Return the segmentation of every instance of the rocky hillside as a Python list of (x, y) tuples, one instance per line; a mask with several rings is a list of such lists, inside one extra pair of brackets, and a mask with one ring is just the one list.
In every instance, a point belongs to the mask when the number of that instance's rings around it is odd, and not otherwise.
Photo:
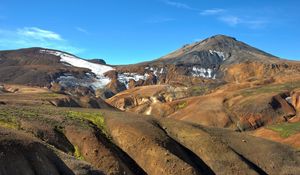
[(0, 82), (5, 83), (27, 84), (32, 85), (41, 86), (45, 86), (50, 87), (52, 82), (57, 82), (66, 87), (75, 86), (91, 87), (96, 88), (100, 88), (106, 85), (109, 80), (103, 76), (103, 73), (113, 69), (112, 67), (95, 63), (94, 64), (95, 60), (90, 60), (91, 62), (79, 58), (71, 54), (60, 51), (53, 50), (40, 48), (31, 48), (27, 49), (24, 49), (8, 51), (0, 51)]
[(34, 85), (51, 87), (54, 82), (67, 89), (80, 86), (88, 88), (94, 91), (99, 90), (97, 95), (107, 98), (127, 89), (142, 86), (161, 84), (168, 84), (174, 86), (210, 85), (223, 83), (253, 81), (284, 75), (292, 75), (300, 72), (300, 63), (283, 60), (250, 46), (231, 37), (221, 35), (217, 35), (196, 43), (185, 46), (161, 58), (151, 61), (137, 64), (121, 66), (113, 66), (105, 65), (105, 61), (100, 59), (85, 60), (71, 54), (61, 51), (39, 48), (35, 48), (7, 51), (0, 51), (0, 82)]
[[(234, 38), (223, 35), (217, 35), (202, 41), (187, 45), (171, 53), (156, 60), (133, 65), (116, 67), (116, 69), (120, 75), (127, 73), (133, 73), (141, 75), (149, 74), (148, 72), (153, 73), (158, 83), (186, 85), (201, 84), (213, 81), (238, 82), (249, 81), (266, 78), (283, 74), (295, 72), (299, 72), (300, 67), (298, 62), (292, 62), (280, 59), (272, 55), (250, 46)], [(130, 83), (129, 84), (139, 86), (140, 82)], [(150, 82), (145, 83), (146, 85)]]
[[(171, 119), (148, 117), (131, 113), (120, 112), (108, 107), (102, 107), (102, 109), (72, 108), (60, 108), (53, 105), (50, 101), (67, 98), (63, 95), (54, 93), (46, 89), (33, 87), (5, 85), (0, 94), (0, 153), (0, 171), (2, 175), (36, 174), (40, 175), (47, 174), (93, 175), (100, 174), (148, 174), (152, 175), (165, 174), (175, 175), (194, 174), (298, 174), (300, 170), (300, 153), (288, 146), (251, 136), (247, 134), (219, 128), (213, 128)], [(18, 87), (17, 92), (11, 89)]]

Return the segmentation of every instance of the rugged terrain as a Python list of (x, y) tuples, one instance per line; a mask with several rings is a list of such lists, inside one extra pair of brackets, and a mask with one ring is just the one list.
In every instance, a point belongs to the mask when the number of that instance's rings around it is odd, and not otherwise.
[[(161, 119), (121, 112), (109, 108), (97, 109), (56, 107), (50, 102), (55, 99), (61, 99), (65, 97), (44, 89), (21, 86), (17, 92), (3, 92), (0, 96), (2, 105), (0, 107), (1, 159), (1, 174), (8, 174), (94, 174), (174, 174), (277, 174), (295, 174), (299, 171), (299, 152), (287, 146), (254, 137), (244, 133), (235, 132), (231, 130), (205, 127), (200, 125), (162, 118)], [(21, 168), (16, 169), (8, 162), (17, 161), (14, 165)], [(257, 153), (257, 149), (261, 152), (262, 156)]]
[(130, 65), (114, 66), (108, 65), (101, 59), (86, 60), (65, 52), (42, 48), (34, 48), (6, 51), (0, 51), (0, 175), (21, 174), (92, 174), (215, 174), (291, 174), (296, 175), (300, 173), (300, 114), (300, 62), (283, 60), (230, 37), (222, 35), (217, 35), (196, 43), (187, 45), (172, 53), (152, 61)]
[(86, 60), (79, 58), (74, 55), (61, 51), (39, 48), (35, 48), (6, 51), (0, 51), (0, 81), (4, 83), (24, 84), (51, 87), (53, 83), (57, 83), (66, 88), (77, 86), (88, 87), (94, 90), (99, 89), (103, 89), (98, 93), (103, 97), (108, 98), (124, 90), (140, 86), (163, 84), (167, 84), (175, 86), (181, 86), (206, 85), (215, 86), (229, 82), (239, 83), (253, 81), (259, 81), (281, 76), (291, 76), (300, 71), (299, 63), (280, 59), (237, 40), (234, 38), (222, 35), (217, 35), (202, 41), (185, 46), (161, 58), (151, 61), (132, 65), (116, 66), (105, 65), (105, 61), (100, 59)]
[[(150, 70), (155, 76), (157, 82), (178, 85), (190, 85), (208, 83), (213, 81), (237, 82), (241, 82), (259, 80), (275, 76), (291, 74), (295, 72), (299, 72), (299, 62), (293, 62), (280, 59), (272, 55), (250, 46), (231, 37), (223, 35), (217, 35), (198, 42), (186, 45), (170, 54), (156, 60), (133, 65), (116, 67), (116, 71), (120, 74), (129, 73), (134, 73), (143, 75)], [(137, 81), (135, 84), (139, 84)]]

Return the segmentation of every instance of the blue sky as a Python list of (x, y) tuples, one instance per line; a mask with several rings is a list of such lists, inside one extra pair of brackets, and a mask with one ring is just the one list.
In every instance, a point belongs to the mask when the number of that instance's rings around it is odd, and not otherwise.
[(257, 1), (225, 0), (62, 0), (47, 0), (43, 1), (33, 0), (26, 0), (26, 4), (21, 0), (2, 0), (0, 4), (0, 50), (39, 46), (67, 51), (84, 58), (102, 58), (111, 64), (129, 64), (157, 58), (181, 47), (186, 44), (195, 42), (217, 34), (223, 34), (232, 36), (251, 45), (283, 58), (300, 60), (300, 0), (261, 0)]

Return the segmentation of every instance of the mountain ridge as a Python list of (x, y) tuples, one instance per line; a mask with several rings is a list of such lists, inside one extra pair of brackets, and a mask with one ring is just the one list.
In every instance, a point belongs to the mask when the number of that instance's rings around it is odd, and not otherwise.
[[(224, 35), (216, 35), (201, 41), (187, 45), (171, 53), (151, 61), (128, 65), (115, 66), (102, 64), (102, 60), (89, 60), (81, 58), (67, 52), (51, 49), (36, 47), (24, 49), (0, 51), (0, 74), (3, 75), (0, 79), (1, 82), (22, 83), (28, 82), (35, 85), (50, 86), (53, 81), (65, 86), (73, 84), (88, 87), (92, 86), (94, 90), (97, 88), (103, 88), (109, 91), (109, 94), (115, 94), (131, 87), (159, 84), (175, 84), (188, 86), (193, 85), (197, 85), (219, 81), (224, 81), (228, 82), (237, 81), (246, 81), (252, 78), (264, 78), (279, 74), (291, 68), (297, 69), (299, 62), (286, 61), (239, 41), (235, 38)], [(5, 74), (10, 71), (8, 66), (17, 73), (11, 72), (8, 80)], [(239, 73), (243, 69), (244, 74)], [(248, 70), (243, 68), (248, 66)], [(33, 73), (35, 70), (39, 74)]]

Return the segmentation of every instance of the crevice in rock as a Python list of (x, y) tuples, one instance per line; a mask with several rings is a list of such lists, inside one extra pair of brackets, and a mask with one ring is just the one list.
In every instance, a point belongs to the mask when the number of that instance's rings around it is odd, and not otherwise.
[[(207, 175), (215, 175), (215, 174), (211, 168), (198, 156), (192, 151), (171, 137), (165, 129), (157, 122), (153, 121), (155, 126), (156, 126), (164, 132), (169, 139), (173, 142), (171, 146), (166, 148), (167, 149), (173, 154), (180, 158), (180, 159), (184, 161), (196, 169), (199, 173)], [(179, 153), (178, 150), (182, 150), (185, 155)], [(179, 149), (177, 150), (171, 148), (175, 148), (175, 145), (177, 145)]]
[(132, 158), (125, 152), (111, 141), (99, 128), (94, 125), (93, 127), (94, 127), (97, 139), (105, 146), (110, 149), (111, 149), (113, 154), (120, 159), (120, 161), (126, 165), (134, 174), (142, 175), (146, 175), (147, 174)]
[(229, 147), (231, 150), (232, 151), (240, 157), (242, 161), (244, 161), (248, 166), (259, 174), (262, 175), (268, 175), (268, 173), (267, 173), (261, 168), (257, 165), (245, 157), (241, 154), (234, 150), (233, 148)]

